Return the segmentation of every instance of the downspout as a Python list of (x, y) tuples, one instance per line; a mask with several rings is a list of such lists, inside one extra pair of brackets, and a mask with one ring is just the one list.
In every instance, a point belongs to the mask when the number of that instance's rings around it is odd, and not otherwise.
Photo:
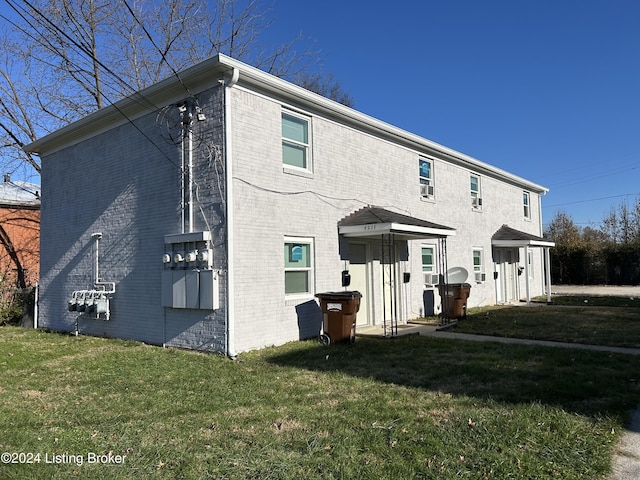
[(38, 329), (38, 319), (39, 311), (38, 307), (39, 299), (39, 283), (36, 282), (34, 289), (34, 329)]
[(237, 355), (235, 348), (235, 314), (234, 255), (234, 236), (233, 194), (232, 147), (231, 114), (230, 89), (237, 83), (239, 76), (239, 69), (233, 68), (229, 79), (224, 78), (219, 82), (223, 85), (224, 105), (224, 116), (223, 120), (224, 136), (224, 145), (226, 192), (226, 217), (227, 239), (227, 289), (226, 322), (227, 329), (226, 334), (227, 347), (226, 355), (232, 359), (236, 359)]

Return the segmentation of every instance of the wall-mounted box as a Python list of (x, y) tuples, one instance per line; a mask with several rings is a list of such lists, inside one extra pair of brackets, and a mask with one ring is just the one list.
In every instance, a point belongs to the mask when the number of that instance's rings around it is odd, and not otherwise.
[(218, 273), (212, 270), (200, 271), (200, 283), (199, 287), (200, 297), (200, 308), (202, 309), (215, 310), (219, 308), (219, 280)]
[(162, 272), (161, 281), (161, 302), (163, 307), (214, 310), (219, 309), (219, 279), (218, 272), (213, 270), (193, 270), (189, 271), (181, 270), (166, 270)]
[(196, 309), (200, 308), (199, 303), (199, 277), (200, 272), (196, 271), (185, 271), (185, 304), (186, 308)]
[(172, 278), (173, 289), (172, 296), (173, 299), (172, 304), (173, 308), (186, 308), (187, 304), (186, 299), (186, 280), (185, 271), (179, 270), (174, 270)]

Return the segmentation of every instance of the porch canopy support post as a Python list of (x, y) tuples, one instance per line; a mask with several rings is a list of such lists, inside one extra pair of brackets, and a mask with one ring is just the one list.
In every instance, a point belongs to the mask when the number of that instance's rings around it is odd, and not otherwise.
[(507, 248), (523, 248), (525, 257), (524, 262), (526, 297), (527, 305), (531, 300), (530, 296), (529, 261), (529, 252), (532, 247), (542, 249), (545, 263), (545, 280), (547, 297), (547, 301), (550, 302), (550, 286), (551, 282), (550, 275), (550, 264), (549, 249), (555, 245), (555, 243), (538, 236), (534, 235), (511, 228), (504, 224), (492, 237), (492, 246), (498, 248), (502, 247)]
[(548, 304), (552, 303), (551, 296), (551, 270), (550, 251), (550, 247), (545, 247), (544, 250), (545, 272), (545, 280), (546, 288), (547, 302)]
[[(381, 243), (382, 286), (381, 299), (377, 305), (382, 305), (382, 314), (376, 318), (382, 318), (384, 333), (386, 337), (389, 323), (392, 336), (398, 334), (399, 301), (398, 257), (395, 246), (397, 241), (401, 242), (426, 239), (439, 239), (442, 251), (445, 258), (444, 263), (446, 267), (446, 237), (455, 235), (455, 229), (428, 221), (391, 211), (381, 207), (367, 206), (345, 217), (338, 222), (338, 232), (340, 236), (347, 238), (379, 238)], [(446, 281), (446, 270), (443, 270), (440, 281)], [(389, 296), (385, 295), (388, 282)], [(385, 272), (388, 265), (389, 271)]]

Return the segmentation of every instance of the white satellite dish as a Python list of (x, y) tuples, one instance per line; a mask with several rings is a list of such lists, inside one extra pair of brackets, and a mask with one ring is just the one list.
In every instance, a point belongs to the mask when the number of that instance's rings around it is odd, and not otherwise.
[(467, 281), (469, 274), (465, 268), (461, 267), (453, 267), (447, 271), (447, 281), (449, 284), (460, 283), (464, 283)]

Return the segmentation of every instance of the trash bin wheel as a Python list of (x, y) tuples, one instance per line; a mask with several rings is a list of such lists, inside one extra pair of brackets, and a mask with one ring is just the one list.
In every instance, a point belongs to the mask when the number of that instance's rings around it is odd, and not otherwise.
[(351, 344), (355, 343), (355, 338), (356, 336), (355, 331), (356, 333), (356, 328), (355, 323), (352, 327), (350, 334), (349, 341), (350, 345)]
[(330, 337), (326, 334), (321, 334), (319, 337), (319, 342), (324, 345), (330, 345), (331, 341)]

